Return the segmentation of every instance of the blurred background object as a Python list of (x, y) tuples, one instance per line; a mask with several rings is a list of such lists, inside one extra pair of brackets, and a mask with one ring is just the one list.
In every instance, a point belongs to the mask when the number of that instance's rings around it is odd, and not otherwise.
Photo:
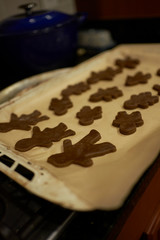
[(101, 51), (105, 50), (114, 46), (115, 44), (115, 42), (112, 37), (110, 31), (109, 31), (105, 29), (97, 29), (97, 30), (93, 28), (94, 29), (80, 30), (78, 36), (79, 46), (87, 49), (93, 49)]
[(82, 11), (84, 10), (88, 12), (88, 17), (93, 20), (97, 19), (101, 20), (112, 19), (120, 19), (143, 18), (147, 18), (160, 17), (160, 1), (158, 0), (151, 0), (153, 1), (147, 0), (130, 0), (132, 1), (124, 0), (75, 0), (76, 2), (77, 9), (78, 11)]
[[(4, 20), (5, 19), (14, 15), (22, 13), (21, 12), (21, 11), (18, 7), (19, 5), (24, 4), (31, 2), (32, 1), (25, 0), (27, 1), (23, 0), (0, 0), (0, 21)], [(41, 8), (40, 2), (39, 0), (35, 0), (36, 6), (35, 10), (40, 10)]]
[(74, 0), (39, 0), (40, 2), (40, 4), (41, 8), (46, 9), (53, 9), (58, 11), (62, 11), (69, 14), (73, 14), (76, 13), (77, 9), (76, 10), (76, 5)]
[[(52, 10), (62, 11), (69, 14), (74, 14), (76, 11), (76, 5), (75, 0), (35, 0), (32, 2), (36, 3), (36, 7), (35, 10), (49, 9)], [(31, 0), (0, 0), (0, 21), (4, 19), (13, 15), (21, 13), (21, 10), (19, 9), (18, 8), (19, 5), (26, 4), (31, 2)]]
[[(0, 87), (1, 89), (14, 82), (35, 74), (60, 68), (73, 66), (95, 55), (102, 51), (110, 49), (119, 44), (124, 43), (160, 43), (160, 31), (159, 27), (160, 23), (160, 0), (137, 0), (133, 1), (121, 0), (43, 0), (35, 0), (36, 5), (34, 9), (35, 14), (44, 12), (44, 10), (61, 12), (72, 16), (77, 15), (77, 27), (74, 26), (75, 31), (72, 31), (66, 28), (65, 35), (61, 33), (61, 37), (57, 37), (57, 43), (59, 40), (59, 49), (66, 43), (68, 38), (72, 38), (72, 42), (68, 42), (64, 51), (61, 48), (61, 54), (56, 55), (63, 57), (55, 60), (57, 64), (50, 62), (51, 56), (55, 55), (54, 50), (58, 49), (52, 36), (57, 36), (55, 32), (50, 35), (48, 26), (43, 29), (43, 38), (41, 38), (39, 32), (36, 36), (35, 32), (38, 32), (38, 28), (34, 28), (34, 35), (32, 31), (32, 36), (34, 39), (34, 45), (27, 51), (29, 44), (28, 36), (23, 36), (22, 41), (25, 45), (18, 43), (18, 37), (16, 40), (19, 47), (17, 52), (13, 39), (5, 49), (0, 41), (1, 55), (0, 61), (1, 67), (1, 78), (3, 82)], [(25, 13), (17, 6), (31, 2), (28, 0), (0, 0), (0, 22), (5, 21), (7, 18), (15, 15)], [(38, 60), (41, 56), (37, 54), (40, 50), (43, 55), (43, 58), (40, 63), (42, 67), (38, 69), (36, 61), (33, 57), (34, 53), (38, 55)], [(79, 13), (86, 13), (87, 17), (85, 22), (83, 18), (83, 24), (79, 24), (82, 19)], [(15, 54), (17, 58), (19, 53), (21, 55), (22, 61), (19, 58), (18, 70), (15, 66), (16, 62)], [(27, 61), (29, 61), (36, 69), (34, 71), (27, 67)], [(71, 61), (67, 59), (67, 55), (74, 56)], [(43, 39), (44, 37), (49, 40), (48, 45)], [(72, 49), (71, 48), (74, 44), (74, 55)], [(48, 16), (48, 21), (50, 21), (52, 17)], [(7, 57), (3, 59), (4, 52)], [(33, 23), (34, 19), (28, 19)], [(26, 52), (24, 54), (23, 52), (25, 48)], [(46, 64), (42, 63), (46, 60)], [(22, 63), (24, 59), (25, 64)], [(45, 65), (43, 69), (43, 64)]]
[(88, 20), (86, 28), (92, 28), (93, 26), (98, 29), (103, 28), (111, 31), (112, 36), (117, 43), (141, 43), (160, 42), (160, 31), (159, 27), (160, 21), (160, 0), (154, 0), (153, 1), (147, 0), (137, 0), (133, 1), (121, 0), (107, 0), (109, 1), (101, 0), (76, 0), (76, 5), (77, 11), (86, 11), (88, 14)]
[[(18, 11), (21, 10), (21, 13), (12, 16), (1, 21), (0, 26), (0, 50), (1, 78), (4, 79), (1, 83), (1, 88), (14, 82), (30, 76), (55, 69), (67, 67), (75, 65), (77, 52), (77, 38), (79, 26), (83, 23), (86, 18), (86, 14), (80, 13), (69, 14), (64, 11), (40, 9), (36, 3), (28, 3), (18, 6)], [(41, 3), (45, 3), (42, 0)]]

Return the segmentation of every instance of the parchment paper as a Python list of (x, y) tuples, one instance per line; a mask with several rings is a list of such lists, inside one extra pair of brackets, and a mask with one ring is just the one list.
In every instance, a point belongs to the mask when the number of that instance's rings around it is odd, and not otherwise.
[[(13, 158), (16, 162), (15, 164), (20, 163), (27, 167), (36, 174), (32, 181), (28, 181), (14, 171), (16, 164), (10, 169), (6, 168), (0, 162), (0, 169), (27, 189), (35, 194), (52, 202), (71, 209), (87, 211), (87, 210), (100, 209), (110, 210), (119, 208), (123, 203), (128, 195), (143, 173), (153, 162), (159, 153), (160, 147), (159, 141), (160, 137), (160, 101), (146, 109), (127, 110), (127, 114), (136, 111), (140, 111), (145, 124), (137, 129), (135, 133), (127, 136), (120, 133), (118, 128), (112, 126), (112, 122), (119, 111), (124, 111), (123, 106), (124, 101), (129, 99), (132, 94), (137, 94), (147, 91), (151, 91), (153, 95), (157, 95), (156, 91), (152, 89), (154, 84), (160, 84), (160, 77), (156, 76), (157, 69), (160, 68), (160, 44), (136, 44), (134, 45), (122, 45), (101, 54), (77, 66), (72, 68), (66, 73), (62, 74), (23, 93), (23, 95), (0, 106), (0, 122), (9, 121), (11, 112), (18, 115), (31, 113), (35, 108), (51, 118), (36, 125), (42, 130), (46, 127), (55, 127), (61, 122), (65, 123), (68, 127), (76, 132), (76, 135), (69, 137), (74, 144), (86, 135), (91, 129), (95, 129), (99, 131), (102, 138), (98, 143), (103, 142), (110, 142), (116, 146), (117, 151), (101, 157), (93, 158), (93, 166), (86, 168), (77, 165), (73, 165), (63, 168), (57, 168), (46, 162), (47, 158), (51, 155), (62, 151), (63, 139), (48, 149), (36, 147), (33, 149), (23, 153), (15, 150), (14, 146), (17, 141), (23, 138), (31, 137), (31, 131), (14, 130), (7, 133), (0, 133), (0, 148), (1, 152)], [(116, 75), (113, 81), (104, 81), (91, 85), (91, 89), (80, 95), (70, 97), (74, 107), (69, 109), (67, 114), (60, 116), (54, 115), (48, 108), (51, 98), (56, 97), (60, 98), (60, 91), (70, 85), (77, 83), (81, 81), (85, 81), (92, 71), (104, 70), (108, 66), (115, 67), (114, 63), (117, 58), (124, 58), (127, 56), (140, 59), (140, 64), (134, 69), (124, 69), (122, 73)], [(95, 120), (93, 124), (88, 126), (80, 126), (75, 114), (85, 105), (93, 106), (101, 106), (103, 111), (101, 119)], [(106, 88), (116, 86), (123, 91), (123, 96), (108, 102), (100, 102), (94, 103), (88, 101), (89, 96), (97, 91), (98, 88)], [(133, 75), (139, 71), (152, 74), (152, 78), (148, 80), (148, 84), (140, 84), (135, 86), (129, 87), (124, 86), (127, 75)]]

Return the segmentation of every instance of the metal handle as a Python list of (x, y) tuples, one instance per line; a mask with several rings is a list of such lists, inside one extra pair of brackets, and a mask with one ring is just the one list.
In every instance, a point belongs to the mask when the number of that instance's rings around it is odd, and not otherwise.
[(17, 8), (24, 9), (25, 10), (26, 16), (28, 16), (32, 15), (32, 9), (38, 4), (34, 3), (28, 3), (26, 4), (21, 5)]

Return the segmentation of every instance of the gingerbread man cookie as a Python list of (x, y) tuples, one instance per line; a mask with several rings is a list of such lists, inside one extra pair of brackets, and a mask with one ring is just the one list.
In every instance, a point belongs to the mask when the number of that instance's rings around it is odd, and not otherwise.
[(134, 59), (130, 57), (126, 57), (125, 59), (118, 59), (115, 61), (115, 65), (119, 66), (121, 68), (127, 68), (132, 69), (136, 68), (136, 66), (141, 62), (137, 59)]
[(42, 131), (40, 130), (38, 126), (37, 126), (33, 128), (32, 137), (19, 140), (15, 145), (15, 149), (21, 152), (24, 152), (29, 150), (37, 146), (40, 147), (44, 147), (48, 148), (52, 146), (53, 142), (57, 142), (61, 140), (63, 138), (70, 136), (75, 135), (75, 132), (69, 129), (67, 131), (67, 127), (64, 123), (60, 123), (59, 125), (53, 128), (46, 128)]
[(48, 158), (47, 162), (55, 166), (56, 167), (65, 167), (70, 165), (71, 164), (76, 164), (84, 167), (88, 167), (93, 165), (93, 163), (92, 158), (102, 156), (109, 153), (114, 152), (116, 151), (116, 147), (112, 144), (108, 142), (98, 143), (100, 144), (94, 144), (101, 139), (101, 136), (99, 132), (95, 130), (91, 130), (88, 135), (87, 135), (75, 144), (72, 144), (71, 140), (68, 139), (63, 142), (63, 147), (64, 151), (61, 153), (56, 154), (52, 155)]
[(143, 108), (143, 109), (147, 108), (152, 105), (158, 102), (159, 100), (158, 96), (152, 96), (151, 92), (143, 92), (145, 93), (141, 93), (138, 95), (132, 95), (129, 100), (125, 101), (123, 106), (124, 106), (125, 109), (134, 109), (140, 107), (138, 108)]
[(73, 85), (69, 85), (68, 87), (61, 91), (61, 95), (63, 96), (78, 95), (79, 95), (86, 91), (90, 89), (90, 87), (87, 83), (83, 82), (79, 82), (79, 83)]
[(90, 106), (84, 106), (76, 115), (77, 118), (79, 118), (79, 124), (87, 126), (85, 125), (89, 125), (93, 123), (95, 121), (93, 120), (100, 119), (102, 116), (102, 108), (100, 106), (94, 107), (92, 110)]
[(11, 115), (10, 122), (6, 122), (0, 123), (0, 132), (6, 132), (10, 131), (14, 129), (19, 130), (25, 130), (27, 131), (31, 129), (31, 125), (35, 125), (39, 122), (41, 121), (48, 120), (49, 118), (49, 117), (45, 115), (41, 116), (41, 111), (40, 113), (37, 109), (30, 114), (22, 114), (19, 118), (16, 114), (12, 113)]
[(133, 86), (139, 84), (144, 84), (148, 82), (148, 78), (149, 79), (151, 78), (151, 74), (150, 73), (144, 74), (142, 72), (138, 72), (133, 76), (127, 76), (125, 84), (127, 86)]
[(127, 114), (126, 111), (120, 111), (122, 112), (118, 112), (117, 116), (116, 116), (114, 121), (113, 119), (112, 125), (116, 127), (119, 127), (120, 133), (124, 134), (125, 135), (129, 135), (134, 133), (135, 131), (136, 133), (136, 128), (142, 126), (144, 122), (143, 121), (142, 116), (141, 118), (141, 113), (138, 111), (130, 113), (132, 114)]
[(101, 89), (98, 89), (98, 91), (90, 96), (89, 101), (93, 102), (97, 102), (102, 100), (107, 102), (113, 100), (111, 99), (115, 99), (123, 95), (123, 92), (116, 87), (110, 87), (112, 88), (103, 89), (99, 88)]
[(67, 113), (69, 107), (70, 109), (73, 105), (71, 101), (68, 96), (64, 96), (64, 97), (61, 98), (63, 99), (52, 98), (52, 99), (49, 106), (49, 110), (55, 111), (53, 112), (57, 115), (62, 115), (66, 113)]
[(115, 75), (122, 72), (122, 69), (120, 68), (114, 69), (110, 67), (108, 67), (104, 70), (100, 70), (102, 71), (96, 72), (92, 71), (91, 74), (91, 75), (88, 79), (87, 77), (87, 82), (88, 84), (92, 84), (97, 83), (97, 82), (102, 80), (105, 81), (111, 81)]

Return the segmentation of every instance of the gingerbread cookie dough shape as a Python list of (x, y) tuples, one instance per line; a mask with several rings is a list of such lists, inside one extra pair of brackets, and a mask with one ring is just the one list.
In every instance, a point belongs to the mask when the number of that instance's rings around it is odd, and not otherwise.
[(36, 125), (37, 123), (41, 121), (48, 120), (49, 118), (49, 117), (45, 115), (41, 116), (41, 111), (40, 113), (37, 109), (30, 114), (22, 114), (19, 118), (16, 114), (12, 113), (10, 118), (10, 122), (6, 122), (0, 123), (0, 132), (7, 132), (13, 130), (13, 129), (18, 130), (24, 130), (28, 131), (30, 130), (32, 125)]
[(122, 72), (122, 69), (120, 68), (114, 69), (110, 67), (108, 67), (104, 70), (100, 70), (102, 71), (96, 72), (92, 71), (89, 78), (87, 78), (87, 82), (88, 84), (92, 84), (97, 83), (97, 82), (102, 80), (105, 81), (111, 81), (114, 77), (117, 74)]
[(70, 109), (73, 105), (71, 101), (68, 96), (64, 96), (60, 99), (54, 98), (52, 98), (49, 106), (49, 110), (53, 111), (55, 114), (56, 115), (60, 116), (61, 115), (65, 115), (63, 114), (67, 113), (69, 107)]
[(90, 87), (87, 83), (83, 82), (79, 82), (79, 83), (73, 85), (69, 85), (68, 87), (61, 91), (61, 95), (63, 96), (78, 95), (79, 95), (86, 91), (90, 89)]
[(47, 162), (55, 166), (56, 167), (65, 167), (70, 165), (71, 164), (76, 164), (84, 167), (88, 167), (92, 165), (93, 165), (93, 163), (92, 158), (105, 155), (106, 154), (116, 151), (116, 147), (112, 144), (108, 142), (98, 143), (100, 144), (94, 144), (101, 139), (101, 137), (100, 133), (96, 130), (91, 130), (88, 135), (84, 137), (78, 142), (75, 144), (71, 144), (73, 143), (69, 140), (65, 140), (63, 143), (63, 150), (65, 150), (61, 153), (56, 154), (52, 155), (48, 158)]
[(84, 126), (92, 124), (95, 121), (93, 120), (100, 119), (102, 116), (102, 108), (100, 106), (94, 107), (92, 110), (90, 106), (84, 106), (76, 115), (77, 118), (79, 118), (79, 124), (84, 125)]
[(141, 62), (137, 59), (134, 59), (128, 56), (129, 57), (127, 57), (124, 59), (116, 59), (115, 64), (116, 65), (121, 68), (127, 68), (132, 69), (136, 68), (136, 66)]
[(133, 112), (131, 114), (127, 114), (126, 111), (120, 111), (122, 112), (118, 112), (117, 116), (116, 116), (114, 121), (113, 119), (112, 125), (119, 128), (120, 133), (121, 133), (125, 135), (129, 135), (134, 133), (135, 131), (136, 133), (136, 128), (142, 126), (144, 124), (143, 120), (139, 111)]
[(40, 130), (38, 126), (37, 126), (33, 128), (32, 137), (19, 140), (15, 145), (15, 149), (21, 152), (24, 152), (29, 150), (37, 146), (40, 147), (44, 147), (48, 148), (52, 146), (53, 142), (55, 142), (59, 141), (63, 138), (70, 136), (75, 135), (75, 132), (69, 129), (67, 131), (67, 127), (64, 123), (60, 123), (59, 125), (53, 128), (46, 128), (42, 131)]
[(107, 102), (113, 100), (111, 99), (115, 99), (123, 95), (123, 92), (116, 87), (110, 87), (112, 88), (103, 89), (99, 88), (101, 89), (98, 89), (98, 91), (90, 96), (89, 101), (93, 102), (97, 102), (103, 100)]
[(145, 93), (141, 93), (138, 95), (132, 95), (129, 100), (125, 101), (123, 106), (124, 106), (125, 109), (134, 109), (138, 108), (138, 107), (143, 109), (147, 108), (152, 105), (158, 102), (159, 100), (158, 96), (152, 96), (151, 92), (143, 92)]
[(150, 73), (144, 74), (143, 73), (139, 71), (140, 72), (138, 72), (133, 76), (127, 76), (125, 84), (127, 86), (133, 86), (139, 84), (144, 84), (148, 82), (148, 78), (149, 79), (151, 78), (151, 74)]

